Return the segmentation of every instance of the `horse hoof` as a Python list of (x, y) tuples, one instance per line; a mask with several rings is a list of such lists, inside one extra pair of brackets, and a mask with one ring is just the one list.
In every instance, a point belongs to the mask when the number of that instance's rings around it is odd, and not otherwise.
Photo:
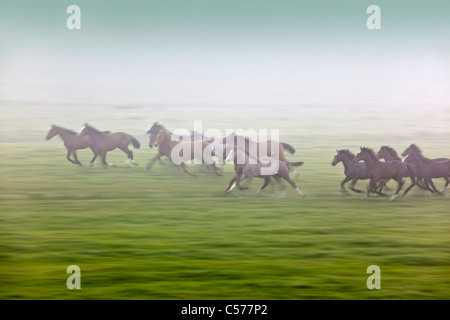
[(395, 200), (398, 196), (398, 194), (394, 194), (391, 198), (390, 201), (391, 201)]

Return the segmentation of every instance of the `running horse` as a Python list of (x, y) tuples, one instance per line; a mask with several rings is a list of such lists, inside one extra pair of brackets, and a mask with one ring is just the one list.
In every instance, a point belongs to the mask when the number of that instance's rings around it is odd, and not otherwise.
[[(98, 155), (99, 154), (95, 153), (92, 147), (92, 142), (90, 136), (80, 136), (77, 132), (54, 125), (53, 124), (47, 135), (45, 139), (49, 140), (55, 136), (59, 135), (63, 141), (65, 146), (67, 150), (67, 160), (82, 167), (82, 163), (78, 159), (76, 150), (84, 149), (89, 147), (94, 152), (94, 156), (89, 164), (92, 165)], [(70, 156), (73, 154), (73, 161)]]
[(416, 185), (423, 189), (433, 192), (433, 190), (426, 186), (422, 186), (419, 182), (417, 178), (418, 173), (419, 169), (416, 164), (410, 161), (411, 160), (406, 158), (403, 160), (401, 159), (393, 148), (389, 146), (382, 146), (377, 153), (376, 156), (379, 159), (383, 159), (386, 161), (391, 161), (395, 160), (398, 161), (403, 161), (407, 167), (407, 171), (405, 177), (410, 177), (411, 181), (411, 185), (405, 190), (402, 196), (404, 196)]
[(351, 180), (352, 181), (350, 189), (358, 193), (363, 193), (363, 191), (355, 188), (357, 181), (360, 180), (368, 179), (369, 175), (365, 163), (361, 162), (354, 162), (355, 155), (349, 150), (345, 149), (340, 150), (336, 149), (336, 153), (331, 164), (335, 166), (340, 162), (342, 162), (344, 166), (344, 171), (345, 177), (341, 184), (341, 193), (348, 194), (347, 190), (345, 189), (344, 184)]
[[(300, 190), (296, 184), (291, 178), (289, 172), (289, 168), (286, 163), (274, 158), (265, 157), (263, 162), (263, 158), (250, 160), (252, 156), (244, 150), (239, 149), (236, 146), (232, 149), (225, 149), (224, 155), (227, 154), (227, 159), (233, 156), (233, 163), (234, 161), (236, 175), (231, 180), (225, 194), (229, 193), (242, 181), (248, 178), (258, 177), (264, 179), (264, 182), (261, 188), (257, 192), (258, 196), (262, 191), (270, 182), (270, 178), (273, 177), (282, 187), (281, 180), (282, 179), (286, 180), (296, 191), (299, 196), (304, 197), (304, 195)], [(305, 164), (302, 162), (292, 162), (290, 166), (295, 167)]]
[(295, 154), (295, 149), (291, 145), (286, 143), (273, 140), (262, 141), (258, 142), (253, 141), (249, 138), (238, 135), (234, 132), (224, 137), (219, 141), (228, 147), (243, 147), (244, 151), (252, 157), (256, 159), (267, 156), (270, 157), (275, 158), (280, 161), (285, 163), (289, 168), (293, 167), (290, 162), (288, 162), (285, 156), (285, 149), (291, 154)]
[(122, 132), (107, 133), (100, 131), (86, 123), (78, 135), (83, 136), (88, 136), (91, 138), (92, 144), (91, 148), (96, 154), (100, 155), (102, 163), (104, 167), (109, 166), (114, 166), (114, 165), (106, 161), (106, 156), (107, 152), (118, 148), (127, 154), (128, 157), (125, 163), (129, 165), (130, 160), (133, 165), (139, 165), (134, 160), (132, 151), (128, 149), (128, 145), (132, 144), (134, 148), (139, 149), (140, 145), (139, 141), (132, 136), (126, 133)]
[(373, 150), (365, 147), (361, 147), (359, 153), (355, 157), (354, 161), (356, 162), (361, 160), (365, 162), (368, 171), (370, 182), (366, 195), (366, 199), (370, 195), (370, 191), (382, 195), (386, 195), (376, 190), (376, 186), (379, 181), (393, 179), (398, 182), (398, 186), (395, 194), (391, 197), (391, 201), (397, 198), (404, 184), (403, 178), (406, 174), (407, 170), (407, 166), (401, 161), (395, 160), (383, 162), (379, 160)]
[[(171, 133), (165, 129), (161, 129), (152, 142), (152, 146), (158, 147), (158, 153), (156, 156), (147, 167), (148, 170), (155, 161), (160, 160), (161, 156), (166, 156), (176, 165), (180, 165), (185, 172), (191, 176), (196, 176), (186, 169), (186, 163), (194, 159), (198, 159), (214, 172), (217, 176), (221, 176), (221, 174), (217, 168), (212, 157), (214, 154), (214, 150), (210, 144), (203, 140), (181, 140), (173, 139)], [(196, 150), (199, 145), (201, 147), (201, 153), (197, 154)]]
[[(413, 162), (417, 166), (418, 170), (418, 178), (423, 179), (425, 183), (425, 188), (430, 186), (440, 197), (449, 185), (450, 169), (450, 159), (446, 158), (429, 159), (423, 156), (421, 151), (416, 144), (412, 144), (401, 154), (409, 161)], [(441, 191), (437, 190), (437, 189), (432, 180), (434, 178), (443, 178), (445, 181), (445, 185)]]

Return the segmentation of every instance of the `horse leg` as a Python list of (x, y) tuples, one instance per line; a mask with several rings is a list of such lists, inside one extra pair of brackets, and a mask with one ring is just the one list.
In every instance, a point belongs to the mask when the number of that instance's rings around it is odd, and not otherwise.
[(428, 179), (427, 180), (427, 181), (433, 190), (440, 196), (442, 196), (442, 193), (438, 190), (437, 189), (434, 184), (431, 178), (430, 178)]
[(82, 164), (78, 159), (76, 151), (74, 149), (73, 154), (74, 158), (76, 162), (76, 164), (79, 164), (77, 165), (82, 166)]
[(134, 158), (133, 153), (134, 152), (130, 151), (131, 155), (131, 163), (136, 166), (140, 165), (134, 160)]
[(285, 186), (282, 181), (279, 175), (276, 175), (272, 177), (276, 180), (276, 181), (282, 190), (284, 191), (286, 187)]
[(282, 177), (284, 179), (295, 189), (297, 193), (300, 197), (304, 197), (305, 195), (304, 193), (300, 191), (300, 190), (294, 181), (290, 178), (289, 173), (288, 171), (286, 175), (283, 174)]
[(443, 193), (445, 192), (449, 184), (449, 179), (446, 177), (444, 177), (445, 182), (446, 182), (444, 187), (442, 188), (440, 192)]
[(101, 155), (100, 153), (100, 156), (103, 168), (105, 168), (105, 170), (108, 166), (107, 162), (106, 161), (106, 153), (102, 153)]
[(192, 177), (195, 177), (195, 175), (189, 171), (187, 169), (185, 163), (181, 163), (180, 165), (184, 171)]
[(417, 184), (417, 179), (413, 176), (409, 177), (411, 178), (411, 184), (405, 191), (402, 196), (403, 197), (408, 193), (410, 189), (411, 189), (415, 186), (419, 184)]
[(421, 188), (425, 190), (429, 191), (433, 194), (436, 192), (431, 188), (429, 182), (428, 184), (428, 180), (423, 177), (417, 177), (417, 185)]
[(363, 193), (364, 191), (357, 189), (355, 189), (355, 186), (358, 180), (357, 178), (354, 178), (352, 179), (351, 188), (349, 188), (355, 192), (359, 193)]
[(388, 191), (392, 190), (387, 186), (387, 182), (388, 183), (390, 179), (386, 180), (382, 180), (379, 184), (379, 192), (381, 193), (383, 189), (383, 188)]
[(222, 175), (219, 171), (217, 167), (214, 162), (210, 165), (207, 165), (208, 170), (210, 170), (210, 168), (212, 168), (214, 173), (218, 176), (222, 176)]
[(159, 152), (154, 158), (150, 160), (150, 161), (144, 169), (146, 172), (149, 171), (156, 161), (161, 161), (161, 155)]
[(371, 178), (369, 184), (367, 188), (366, 195), (364, 199), (365, 199), (369, 198), (370, 194), (370, 192), (377, 192), (373, 189), (375, 189), (377, 181), (373, 178)]
[[(348, 192), (345, 188), (344, 184), (351, 180), (351, 178), (350, 177), (346, 177), (341, 183), (340, 186), (341, 184), (341, 193), (344, 194), (348, 194)], [(353, 184), (352, 185), (353, 187)]]
[(262, 191), (270, 182), (270, 177), (265, 177), (264, 179), (264, 183), (262, 187), (257, 191), (256, 195), (259, 196)]
[(405, 183), (401, 177), (398, 181), (398, 185), (397, 189), (395, 193), (391, 198), (390, 201), (391, 201), (395, 200), (398, 196), (398, 195), (404, 184)]
[(417, 184), (420, 188), (431, 192), (434, 193), (434, 192), (429, 186), (428, 182), (426, 182), (426, 180), (422, 177), (416, 177), (417, 182), (416, 182)]
[(236, 181), (239, 176), (239, 175), (236, 174), (230, 181), (229, 185), (225, 192), (225, 193), (229, 193), (235, 188), (237, 184)]
[(96, 159), (98, 155), (98, 153), (94, 153), (94, 157), (92, 158), (90, 162), (89, 167), (92, 167), (94, 162)]
[(135, 162), (133, 155), (133, 151), (129, 150), (128, 147), (121, 149), (123, 151), (128, 155), (128, 157), (126, 161), (126, 164), (129, 165), (130, 160), (133, 165), (138, 166), (138, 164), (139, 163)]
[(237, 185), (240, 191), (241, 190), (248, 190), (249, 188), (249, 184), (250, 186), (253, 177), (248, 177), (248, 180), (247, 178), (244, 184), (246, 185), (242, 186), (239, 182)]
[(78, 164), (70, 158), (71, 153), (72, 155), (72, 150), (68, 149), (67, 154), (67, 160), (74, 164)]
[(115, 167), (115, 165), (106, 161), (106, 152), (102, 154), (100, 154), (102, 161), (103, 167), (106, 168), (108, 167), (106, 166)]
[(237, 185), (238, 185), (240, 181), (244, 180), (246, 177), (244, 173), (240, 174), (236, 174), (231, 180), (229, 186), (225, 192), (226, 194), (231, 192), (236, 186)]
[(382, 196), (387, 196), (387, 194), (383, 193), (382, 190), (385, 185), (387, 181), (385, 180), (376, 180), (371, 188), (371, 191), (376, 194)]

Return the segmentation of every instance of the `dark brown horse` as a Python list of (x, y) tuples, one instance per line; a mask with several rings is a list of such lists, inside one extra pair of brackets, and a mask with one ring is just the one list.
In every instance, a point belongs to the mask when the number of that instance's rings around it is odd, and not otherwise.
[(88, 136), (91, 138), (92, 144), (91, 148), (96, 154), (100, 155), (103, 166), (114, 166), (114, 165), (106, 161), (106, 156), (107, 152), (118, 148), (127, 154), (128, 157), (126, 161), (126, 165), (129, 165), (130, 159), (132, 164), (138, 165), (134, 160), (132, 151), (128, 149), (129, 144), (132, 144), (134, 148), (138, 149), (140, 145), (139, 141), (132, 136), (126, 133), (122, 132), (106, 133), (98, 130), (91, 126), (86, 123), (80, 132), (80, 136)]
[[(232, 149), (226, 149), (224, 154), (228, 153), (227, 157), (233, 156), (233, 163), (234, 161), (236, 175), (231, 180), (229, 186), (225, 192), (227, 194), (231, 192), (242, 180), (249, 178), (258, 177), (264, 179), (264, 183), (257, 193), (258, 196), (262, 191), (270, 182), (270, 178), (273, 177), (281, 184), (281, 179), (286, 180), (296, 191), (298, 195), (303, 197), (304, 195), (300, 190), (296, 184), (290, 177), (289, 172), (289, 168), (286, 163), (273, 158), (269, 159), (266, 163), (262, 163), (261, 159), (253, 159), (256, 161), (250, 161), (251, 155), (245, 151), (235, 147)], [(299, 166), (303, 165), (303, 162), (292, 162), (290, 166)], [(238, 158), (245, 159), (243, 164)]]
[(407, 170), (407, 166), (401, 161), (396, 160), (384, 162), (379, 161), (374, 152), (370, 148), (361, 147), (359, 153), (355, 157), (355, 161), (359, 161), (361, 160), (365, 162), (368, 172), (370, 180), (369, 187), (367, 191), (366, 198), (372, 192), (382, 195), (386, 195), (376, 190), (377, 183), (383, 180), (395, 179), (398, 183), (398, 187), (395, 193), (391, 198), (391, 201), (395, 199), (398, 195), (402, 188), (404, 184), (403, 178), (406, 174)]
[(332, 162), (332, 165), (335, 166), (340, 162), (342, 162), (344, 166), (345, 179), (341, 183), (341, 192), (346, 194), (348, 193), (344, 186), (344, 184), (351, 180), (352, 180), (351, 186), (351, 190), (352, 190), (358, 193), (362, 193), (365, 191), (359, 190), (354, 188), (358, 180), (368, 179), (369, 175), (365, 163), (361, 162), (355, 162), (354, 160), (355, 156), (349, 149), (336, 150), (336, 154)]
[[(53, 124), (46, 137), (47, 141), (48, 140), (57, 135), (59, 135), (63, 141), (65, 146), (67, 149), (67, 160), (74, 164), (81, 166), (83, 165), (78, 159), (77, 155), (76, 150), (84, 149), (90, 147), (94, 153), (94, 157), (92, 159), (90, 163), (92, 165), (96, 158), (98, 154), (92, 149), (92, 142), (90, 136), (80, 136), (77, 132), (54, 125)], [(73, 154), (74, 160), (69, 157)]]
[(399, 161), (403, 161), (407, 167), (407, 171), (405, 177), (410, 177), (411, 181), (411, 185), (406, 189), (402, 196), (404, 196), (416, 185), (426, 190), (433, 192), (434, 191), (427, 187), (420, 184), (417, 178), (418, 172), (418, 168), (416, 164), (411, 162), (405, 158), (405, 162), (399, 157), (397, 153), (392, 147), (388, 146), (382, 146), (379, 150), (376, 155), (378, 159), (383, 159), (386, 161), (392, 161), (394, 160)]
[(168, 130), (161, 129), (154, 140), (153, 146), (158, 147), (158, 153), (151, 163), (149, 167), (157, 160), (159, 160), (162, 156), (166, 156), (176, 165), (180, 165), (186, 173), (192, 176), (196, 176), (186, 169), (186, 163), (194, 159), (200, 160), (200, 162), (206, 164), (209, 169), (210, 167), (217, 176), (221, 176), (221, 174), (217, 168), (213, 159), (214, 151), (211, 145), (207, 142), (203, 140), (183, 140), (173, 139), (171, 134)]
[[(430, 188), (440, 195), (445, 191), (449, 184), (450, 170), (450, 159), (446, 158), (429, 159), (423, 156), (421, 151), (415, 144), (411, 144), (402, 154), (407, 159), (416, 165), (418, 169), (418, 178), (424, 180), (426, 187), (432, 186)], [(445, 180), (445, 184), (444, 188), (440, 191), (436, 188), (432, 180), (434, 178), (442, 178)]]

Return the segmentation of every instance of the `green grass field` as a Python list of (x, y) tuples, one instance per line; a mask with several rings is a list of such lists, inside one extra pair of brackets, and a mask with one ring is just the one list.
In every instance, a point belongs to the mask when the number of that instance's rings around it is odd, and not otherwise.
[[(261, 128), (280, 128), (282, 140), (293, 144), (298, 151), (289, 159), (305, 161), (305, 165), (297, 170), (295, 180), (307, 197), (299, 199), (288, 185), (283, 195), (276, 187), (268, 187), (259, 198), (254, 195), (262, 180), (254, 178), (248, 190), (235, 190), (228, 197), (223, 194), (233, 174), (232, 165), (224, 165), (224, 178), (211, 176), (202, 166), (189, 167), (198, 175), (197, 179), (191, 178), (167, 163), (155, 165), (147, 174), (142, 168), (157, 151), (148, 148), (148, 137), (143, 133), (153, 121), (159, 121), (171, 128), (179, 126), (190, 128), (194, 120), (205, 119), (205, 125), (247, 129), (250, 125), (246, 119), (233, 116), (224, 117), (227, 111), (185, 114), (156, 111), (147, 119), (139, 118), (139, 109), (114, 108), (105, 116), (100, 107), (86, 119), (82, 112), (70, 114), (23, 107), (20, 111), (9, 112), (2, 120), (0, 154), (0, 299), (448, 299), (450, 286), (449, 197), (439, 198), (414, 189), (405, 197), (392, 202), (387, 198), (362, 199), (361, 194), (341, 195), (339, 185), (344, 176), (342, 164), (332, 168), (331, 163), (336, 148), (351, 148), (355, 153), (360, 145), (377, 149), (383, 144), (393, 145), (400, 152), (411, 142), (419, 143), (428, 157), (450, 155), (444, 117), (407, 133), (414, 120), (424, 116), (419, 112), (403, 111), (402, 122), (391, 119), (400, 126), (386, 125), (382, 117), (359, 113), (353, 115), (367, 122), (344, 120), (348, 110), (338, 113), (324, 113), (294, 114), (286, 122), (286, 113), (274, 118), (271, 110), (254, 120)], [(140, 167), (124, 168), (125, 155), (119, 151), (110, 152), (108, 160), (117, 164), (117, 168), (102, 169), (98, 163), (92, 168), (74, 166), (65, 159), (65, 148), (59, 138), (43, 141), (52, 122), (78, 130), (86, 120), (104, 130), (125, 131), (137, 136), (143, 146), (134, 152)], [(381, 268), (381, 290), (368, 290), (366, 268), (375, 264)], [(81, 290), (68, 290), (66, 268), (77, 264), (81, 270)], [(91, 150), (80, 150), (79, 159), (86, 164), (91, 156)], [(365, 189), (366, 182), (358, 182), (359, 188)], [(24, 113), (29, 121), (21, 122)]]

